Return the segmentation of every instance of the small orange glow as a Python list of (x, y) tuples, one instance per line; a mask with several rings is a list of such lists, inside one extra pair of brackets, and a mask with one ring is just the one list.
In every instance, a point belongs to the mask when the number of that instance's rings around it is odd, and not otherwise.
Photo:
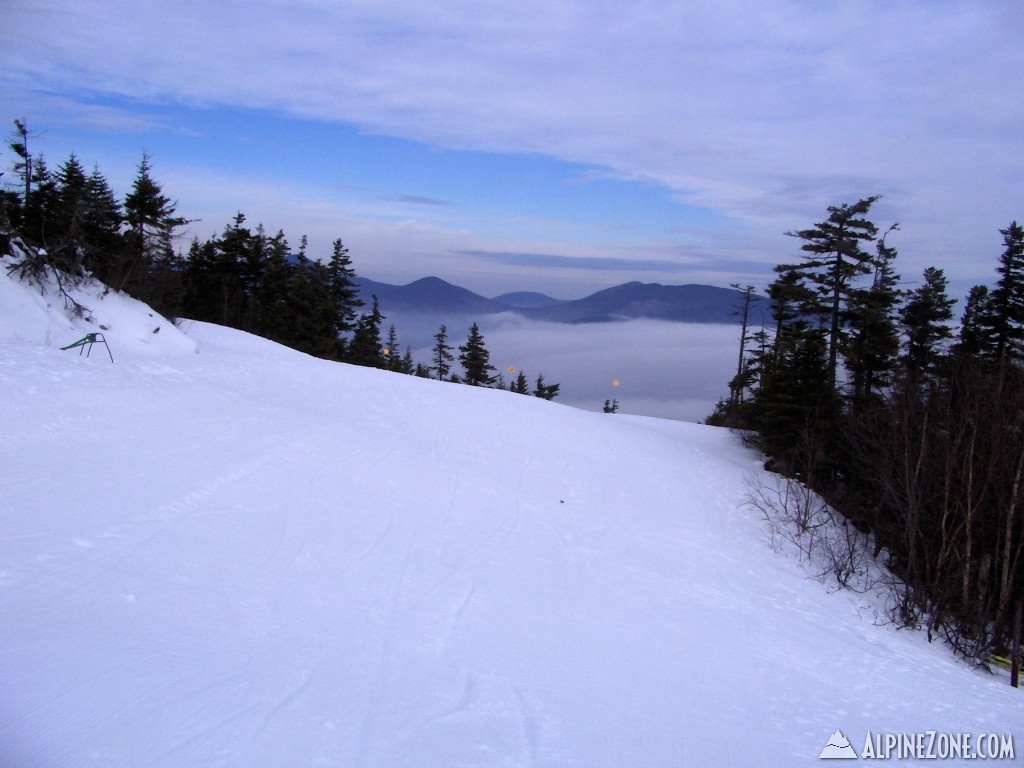
[(620, 381), (618, 379), (614, 379), (612, 382), (612, 386), (614, 387), (618, 387), (620, 385)]

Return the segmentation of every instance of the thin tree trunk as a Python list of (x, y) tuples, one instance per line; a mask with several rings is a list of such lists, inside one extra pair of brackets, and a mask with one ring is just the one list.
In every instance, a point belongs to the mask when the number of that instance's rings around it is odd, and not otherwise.
[(995, 639), (998, 643), (1005, 622), (1006, 612), (1009, 604), (1011, 583), (1013, 542), (1012, 534), (1015, 512), (1020, 500), (1024, 475), (1024, 449), (1019, 456), (1013, 483), (1011, 496), (1006, 513), (1001, 568), (1000, 588), (995, 626), (996, 630)]

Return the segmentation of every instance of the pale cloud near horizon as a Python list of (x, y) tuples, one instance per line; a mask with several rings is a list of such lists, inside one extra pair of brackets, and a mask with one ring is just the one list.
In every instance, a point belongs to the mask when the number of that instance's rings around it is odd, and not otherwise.
[[(902, 221), (901, 252), (916, 254), (911, 273), (936, 263), (955, 279), (991, 274), (998, 249), (997, 229), (1024, 215), (1024, 103), (1022, 99), (1024, 3), (992, 0), (821, 3), (804, 0), (699, 3), (520, 0), (488, 3), (454, 0), (430, 3), (357, 0), (182, 1), (78, 0), (71, 2), (20, 2), (7, 9), (0, 54), (9, 92), (79, 89), (85, 101), (110, 95), (144, 101), (244, 107), (351, 124), (362, 130), (447, 148), (537, 154), (606, 169), (615, 177), (662, 184), (684, 203), (706, 207), (735, 225), (719, 240), (703, 246), (710, 254), (753, 261), (763, 253), (780, 254), (780, 233), (823, 217), (825, 206), (880, 192), (879, 221)], [(467, 235), (452, 223), (444, 235), (467, 251), (495, 251), (500, 244)], [(116, 123), (116, 108), (84, 103), (81, 119)], [(408, 204), (433, 202), (409, 193)]]

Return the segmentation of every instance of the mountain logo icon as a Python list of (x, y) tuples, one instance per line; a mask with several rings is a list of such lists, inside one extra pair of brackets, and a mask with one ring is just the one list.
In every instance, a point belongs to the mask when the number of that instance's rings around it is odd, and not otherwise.
[(827, 743), (819, 755), (819, 759), (858, 759), (858, 755), (851, 745), (849, 741), (840, 730), (836, 730), (830, 737)]

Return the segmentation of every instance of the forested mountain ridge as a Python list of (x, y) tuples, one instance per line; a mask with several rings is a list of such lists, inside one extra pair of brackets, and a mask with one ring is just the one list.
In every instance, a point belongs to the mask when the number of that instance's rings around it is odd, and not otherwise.
[[(679, 285), (666, 285), (633, 281), (596, 292), (584, 298), (551, 306), (522, 310), (523, 314), (533, 319), (573, 323), (606, 322), (643, 318), (692, 323), (734, 323), (737, 309), (743, 297), (742, 290), (695, 284)], [(754, 297), (751, 312), (760, 319), (762, 309), (768, 304), (760, 297)]]
[[(394, 310), (420, 314), (480, 315), (513, 312), (535, 320), (564, 323), (611, 322), (642, 318), (694, 323), (734, 323), (737, 307), (743, 298), (743, 292), (737, 289), (694, 284), (682, 285), (666, 285), (633, 281), (601, 290), (577, 300), (559, 300), (534, 292), (508, 294), (489, 299), (436, 277), (426, 277), (402, 287), (361, 278), (355, 280), (363, 296), (376, 295), (383, 306)], [(766, 316), (767, 301), (756, 295), (753, 299), (752, 316)]]

